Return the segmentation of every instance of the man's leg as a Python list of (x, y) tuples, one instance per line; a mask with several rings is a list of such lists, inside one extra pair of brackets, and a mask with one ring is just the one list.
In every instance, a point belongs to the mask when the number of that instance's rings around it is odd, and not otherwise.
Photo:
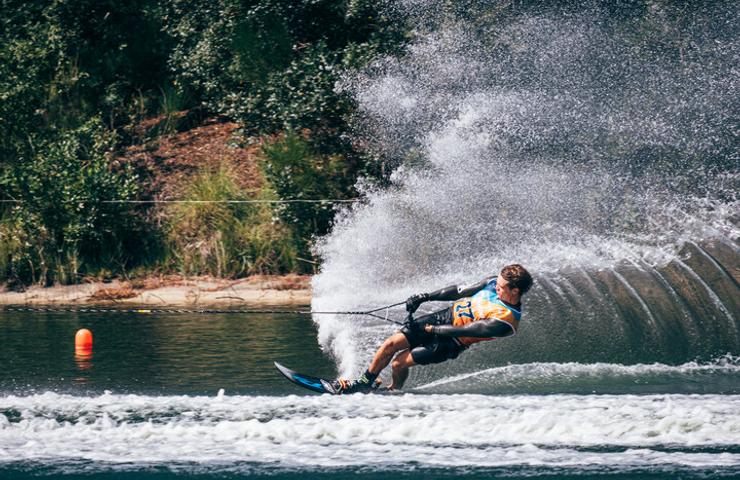
[(390, 363), (396, 353), (403, 350), (408, 349), (410, 345), (405, 335), (399, 332), (387, 338), (377, 351), (368, 369), (372, 374), (379, 375), (382, 370)]
[(407, 350), (397, 355), (393, 361), (392, 366), (392, 383), (388, 388), (391, 390), (402, 388), (408, 376), (410, 367), (416, 365), (409, 350)]
[(405, 335), (399, 332), (387, 338), (377, 351), (371, 363), (366, 372), (361, 375), (358, 379), (350, 382), (341, 378), (332, 383), (335, 389), (340, 393), (345, 393), (366, 392), (374, 388), (375, 381), (380, 373), (390, 362), (394, 355), (398, 352), (409, 348), (410, 344)]
[(430, 343), (420, 345), (412, 349), (406, 350), (400, 353), (393, 359), (392, 368), (392, 382), (388, 389), (398, 389), (402, 388), (408, 376), (410, 367), (417, 365), (425, 365), (441, 363), (448, 360), (456, 358), (465, 348), (450, 337), (434, 337)]

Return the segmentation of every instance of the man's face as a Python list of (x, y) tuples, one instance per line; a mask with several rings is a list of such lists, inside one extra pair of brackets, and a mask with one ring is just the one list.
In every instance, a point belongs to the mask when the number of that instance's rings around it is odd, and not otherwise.
[(508, 281), (499, 274), (497, 278), (496, 286), (496, 290), (498, 297), (505, 301), (517, 300), (519, 292), (519, 289), (515, 288), (511, 288)]

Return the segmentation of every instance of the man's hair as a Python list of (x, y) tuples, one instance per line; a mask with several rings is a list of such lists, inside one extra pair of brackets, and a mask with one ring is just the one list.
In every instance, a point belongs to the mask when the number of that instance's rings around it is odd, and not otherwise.
[(518, 288), (523, 296), (531, 287), (533, 283), (533, 279), (527, 270), (521, 265), (517, 264), (513, 264), (504, 267), (500, 273), (502, 277), (508, 281), (511, 288)]

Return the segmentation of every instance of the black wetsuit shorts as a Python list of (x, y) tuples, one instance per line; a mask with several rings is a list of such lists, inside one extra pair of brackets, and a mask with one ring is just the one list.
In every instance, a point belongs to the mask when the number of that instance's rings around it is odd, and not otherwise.
[(415, 319), (415, 323), (422, 326), (419, 328), (411, 329), (405, 325), (401, 330), (407, 339), (410, 345), (411, 356), (415, 364), (423, 365), (439, 363), (456, 358), (466, 347), (459, 342), (455, 337), (438, 335), (425, 332), (423, 330), (423, 325), (451, 325), (453, 321), (452, 308), (444, 309)]

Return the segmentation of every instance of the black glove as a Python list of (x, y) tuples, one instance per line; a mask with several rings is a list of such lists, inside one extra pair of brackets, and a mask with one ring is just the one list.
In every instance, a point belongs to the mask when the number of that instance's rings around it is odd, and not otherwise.
[(406, 300), (406, 309), (408, 313), (413, 313), (417, 310), (420, 305), (429, 299), (429, 295), (430, 294), (426, 293), (419, 294), (413, 295)]

